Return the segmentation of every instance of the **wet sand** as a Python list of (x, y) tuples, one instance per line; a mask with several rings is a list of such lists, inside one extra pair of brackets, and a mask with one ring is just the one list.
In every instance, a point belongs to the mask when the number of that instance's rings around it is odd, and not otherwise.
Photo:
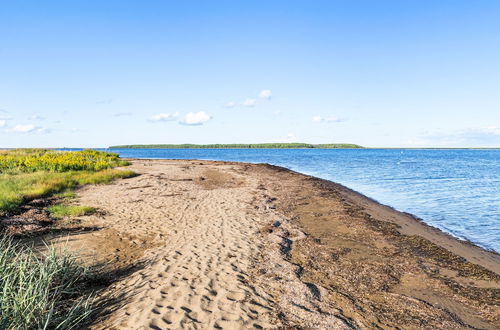
[(132, 160), (131, 168), (140, 176), (101, 186), (89, 186), (79, 189), (77, 203), (98, 208), (99, 214), (79, 218), (78, 226), (99, 228), (63, 239), (71, 249), (81, 251), (87, 259), (130, 270), (99, 294), (106, 307), (90, 327), (96, 329), (205, 329), (296, 328), (329, 329), (417, 328), (440, 329), (500, 328), (500, 255), (458, 240), (424, 224), (411, 216), (379, 204), (343, 186), (269, 165), (189, 160)]

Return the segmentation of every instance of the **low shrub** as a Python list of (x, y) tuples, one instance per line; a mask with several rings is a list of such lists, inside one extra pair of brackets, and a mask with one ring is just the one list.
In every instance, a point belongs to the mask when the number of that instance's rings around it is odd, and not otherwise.
[(0, 153), (0, 172), (30, 172), (43, 171), (56, 172), (79, 171), (97, 171), (114, 167), (127, 165), (129, 163), (119, 158), (117, 154), (89, 149), (80, 151), (58, 151), (42, 149), (17, 149)]

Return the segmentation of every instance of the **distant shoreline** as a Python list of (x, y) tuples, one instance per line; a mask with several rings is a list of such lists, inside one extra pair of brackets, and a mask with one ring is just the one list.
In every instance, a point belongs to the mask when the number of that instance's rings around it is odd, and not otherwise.
[(296, 143), (264, 143), (260, 144), (207, 144), (203, 145), (197, 144), (159, 144), (137, 145), (124, 145), (110, 146), (109, 149), (362, 149), (362, 146), (354, 144), (318, 144)]
[[(272, 146), (265, 144), (267, 146), (260, 146), (260, 144), (240, 144), (236, 145), (232, 144), (225, 144), (199, 145), (193, 144), (165, 145), (161, 145), (121, 145), (97, 148), (98, 149), (352, 149), (375, 150), (500, 150), (500, 147), (366, 147), (358, 145), (346, 146), (348, 144), (333, 144), (329, 145), (321, 144), (312, 144), (308, 146), (288, 146), (284, 147)], [(75, 148), (61, 148), (64, 149), (77, 149)]]

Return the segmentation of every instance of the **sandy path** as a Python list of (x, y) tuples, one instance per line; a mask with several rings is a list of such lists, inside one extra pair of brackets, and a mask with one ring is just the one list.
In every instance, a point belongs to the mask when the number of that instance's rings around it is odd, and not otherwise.
[(156, 329), (173, 328), (266, 328), (278, 322), (272, 316), (272, 297), (261, 289), (249, 283), (248, 276), (249, 267), (254, 260), (256, 248), (260, 243), (256, 234), (265, 221), (250, 206), (254, 196), (249, 189), (240, 187), (244, 181), (245, 186), (258, 184), (232, 170), (234, 176), (220, 176), (217, 171), (200, 166), (192, 167), (177, 163), (169, 164), (167, 174), (165, 162), (157, 163), (151, 161), (145, 166), (138, 164), (132, 166), (141, 176), (112, 185), (88, 188), (81, 192), (81, 204), (96, 206), (108, 214), (103, 218), (96, 218), (92, 221), (139, 238), (135, 244), (154, 241), (156, 248), (148, 251), (145, 256), (148, 266), (112, 286), (108, 291), (110, 296), (126, 293), (121, 299), (124, 303), (123, 307), (111, 315), (110, 319), (96, 327), (101, 328), (113, 327), (135, 329), (146, 328)]

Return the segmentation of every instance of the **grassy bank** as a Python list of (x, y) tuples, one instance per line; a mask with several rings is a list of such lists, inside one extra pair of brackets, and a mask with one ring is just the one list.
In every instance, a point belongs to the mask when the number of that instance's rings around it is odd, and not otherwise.
[(354, 144), (318, 144), (296, 143), (265, 143), (261, 144), (207, 144), (203, 145), (193, 144), (161, 144), (139, 145), (125, 145), (111, 146), (110, 148), (151, 149), (315, 149), (325, 149), (348, 148), (362, 148), (364, 147)]
[(35, 149), (23, 149), (0, 152), (0, 215), (15, 211), (20, 205), (34, 199), (51, 196), (57, 193), (66, 192), (80, 185), (89, 184), (101, 184), (108, 183), (117, 178), (125, 178), (134, 175), (132, 171), (112, 169), (113, 167), (127, 165), (125, 161), (121, 160), (116, 154), (89, 150), (73, 152), (63, 152)]

